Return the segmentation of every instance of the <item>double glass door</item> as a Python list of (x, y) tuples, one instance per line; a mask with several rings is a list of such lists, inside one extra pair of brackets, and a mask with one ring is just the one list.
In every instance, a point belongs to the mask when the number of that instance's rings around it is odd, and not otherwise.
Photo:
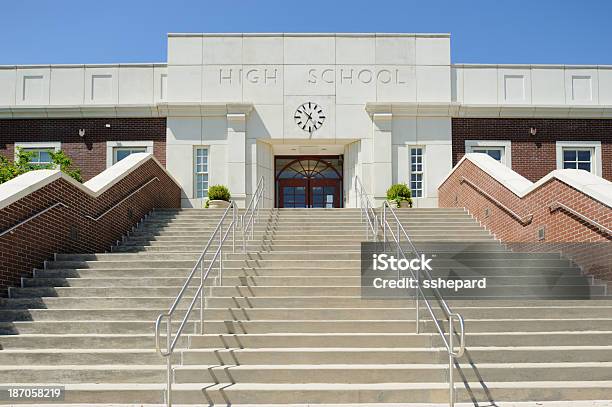
[(288, 208), (340, 208), (340, 181), (332, 179), (293, 179), (282, 179), (278, 181), (279, 185), (279, 207)]

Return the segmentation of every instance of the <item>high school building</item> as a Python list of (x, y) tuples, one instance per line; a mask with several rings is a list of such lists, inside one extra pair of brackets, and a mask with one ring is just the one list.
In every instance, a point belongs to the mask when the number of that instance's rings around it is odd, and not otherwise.
[(451, 63), (449, 34), (168, 34), (168, 63), (145, 64), (0, 66), (0, 152), (13, 160), (18, 147), (34, 151), (38, 162), (49, 161), (48, 149), (63, 149), (82, 170), (86, 181), (133, 152), (152, 152), (181, 185), (183, 207), (202, 207), (209, 185), (226, 184), (241, 207), (248, 201), (262, 175), (267, 186), (266, 207), (356, 207), (354, 179), (357, 174), (371, 197), (379, 204), (391, 183), (407, 182), (419, 207), (438, 206), (438, 185), (466, 152), (483, 152), (534, 182), (554, 169), (580, 168), (612, 181), (612, 66), (518, 65), (472, 65)]
[[(51, 150), (63, 149), (83, 171), (83, 184), (57, 168), (32, 170), (0, 184), (0, 400), (38, 404), (64, 402), (73, 405), (332, 405), (385, 406), (412, 403), (495, 405), (499, 402), (566, 402), (573, 405), (608, 406), (612, 394), (612, 66), (451, 65), (449, 34), (170, 34), (167, 64), (143, 64), (0, 67), (0, 153), (13, 160), (22, 148), (31, 151), (36, 163), (49, 163)], [(439, 291), (377, 291), (370, 274), (371, 254), (395, 254), (403, 261), (418, 259), (417, 282), (444, 281)], [(395, 209), (385, 202), (387, 188), (398, 181), (410, 185), (416, 207)], [(233, 201), (226, 210), (202, 207), (212, 184), (228, 185)], [(407, 275), (381, 270), (381, 281), (405, 281)]]

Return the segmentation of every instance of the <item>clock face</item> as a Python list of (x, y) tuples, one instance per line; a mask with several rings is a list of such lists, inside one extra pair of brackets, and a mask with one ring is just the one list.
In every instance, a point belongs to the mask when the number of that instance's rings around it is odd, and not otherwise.
[(306, 102), (297, 108), (295, 113), (294, 118), (297, 124), (302, 130), (307, 131), (311, 133), (315, 130), (319, 129), (322, 126), (325, 119), (325, 116), (321, 107), (317, 104), (313, 102)]

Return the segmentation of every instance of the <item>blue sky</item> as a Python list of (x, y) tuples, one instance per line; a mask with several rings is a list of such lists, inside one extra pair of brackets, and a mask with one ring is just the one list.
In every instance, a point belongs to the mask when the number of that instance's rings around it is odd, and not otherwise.
[(7, 1), (2, 3), (0, 64), (92, 63), (137, 62), (166, 62), (166, 32), (450, 32), (452, 36), (452, 62), (457, 63), (551, 63), (574, 64), (612, 64), (612, 1), (526, 0), (504, 1), (366, 0), (304, 0), (300, 1), (282, 0), (203, 0), (197, 1), (117, 0), (31, 0), (27, 1)]

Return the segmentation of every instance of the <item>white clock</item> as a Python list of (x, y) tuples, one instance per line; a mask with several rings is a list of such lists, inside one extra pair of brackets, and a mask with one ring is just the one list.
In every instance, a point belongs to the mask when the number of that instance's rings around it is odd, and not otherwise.
[(310, 133), (318, 129), (322, 126), (325, 119), (326, 118), (321, 107), (317, 104), (313, 102), (305, 102), (297, 108), (295, 113), (294, 118), (297, 124), (301, 129)]

